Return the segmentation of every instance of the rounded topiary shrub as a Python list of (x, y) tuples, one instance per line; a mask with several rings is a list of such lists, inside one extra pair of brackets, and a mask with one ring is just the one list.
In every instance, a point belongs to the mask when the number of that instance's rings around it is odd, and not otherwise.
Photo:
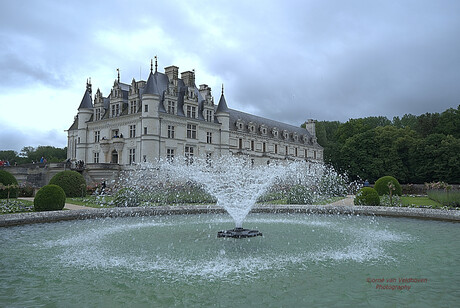
[(141, 201), (140, 197), (138, 193), (135, 189), (131, 188), (122, 188), (117, 192), (113, 201), (113, 204), (117, 207), (135, 207), (140, 205)]
[(0, 183), (4, 185), (6, 189), (0, 189), (0, 199), (4, 199), (8, 198), (8, 190), (6, 186), (10, 185), (14, 185), (16, 187), (11, 187), (9, 190), (9, 198), (17, 198), (19, 189), (17, 180), (16, 179), (12, 174), (4, 170), (0, 170)]
[(380, 198), (377, 192), (374, 188), (368, 187), (362, 187), (358, 192), (354, 200), (354, 204), (357, 205), (361, 205), (376, 206), (380, 205)]
[(63, 171), (58, 173), (54, 176), (52, 178), (49, 182), (49, 184), (57, 185), (61, 187), (64, 191), (67, 197), (71, 198), (74, 197), (82, 197), (86, 196), (86, 182), (82, 175), (75, 171)]
[(374, 188), (380, 196), (385, 195), (389, 195), (389, 188), (388, 183), (392, 183), (394, 187), (392, 194), (395, 195), (401, 196), (402, 192), (402, 188), (397, 179), (391, 176), (385, 176), (380, 178), (375, 182), (374, 187)]
[(292, 187), (288, 194), (287, 201), (288, 204), (312, 204), (313, 202), (313, 195), (311, 191), (306, 187), (302, 185), (294, 185), (296, 186)]
[(34, 201), (34, 211), (46, 211), (61, 210), (64, 208), (66, 197), (64, 190), (59, 186), (51, 184), (52, 185), (47, 185), (41, 188), (36, 194)]

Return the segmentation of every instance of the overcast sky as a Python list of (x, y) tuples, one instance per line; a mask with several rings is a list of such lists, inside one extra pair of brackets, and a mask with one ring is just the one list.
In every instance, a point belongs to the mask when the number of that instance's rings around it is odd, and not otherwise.
[(351, 118), (383, 115), (390, 119), (409, 113), (417, 115), (427, 112), (440, 112), (460, 105), (460, 0), (409, 0), (265, 1), (157, 1), (89, 1), (31, 0), (27, 1), (1, 1), (0, 17), (0, 150), (20, 150), (25, 146), (49, 145), (63, 147), (67, 145), (66, 129), (70, 127), (84, 93), (87, 78), (91, 77), (94, 92), (99, 87), (104, 96), (108, 96), (119, 67), (122, 82), (130, 83), (132, 79), (147, 79), (151, 60), (157, 54), (159, 70), (170, 65), (179, 66), (179, 72), (195, 69), (197, 85), (205, 83), (212, 87), (216, 102), (220, 96), (220, 87), (224, 84), (228, 107), (299, 126), (308, 118), (345, 121)]

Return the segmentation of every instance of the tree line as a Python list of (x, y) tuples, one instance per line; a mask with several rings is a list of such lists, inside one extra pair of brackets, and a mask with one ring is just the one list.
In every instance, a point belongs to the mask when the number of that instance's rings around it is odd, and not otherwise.
[(402, 117), (394, 117), (392, 121), (382, 116), (351, 119), (345, 123), (334, 121), (320, 121), (316, 123), (316, 132), (319, 144), (324, 147), (324, 160), (338, 171), (347, 173), (351, 179), (369, 180), (373, 182), (382, 176), (391, 175), (395, 177), (402, 183), (420, 183), (442, 181), (454, 184), (460, 184), (460, 104), (457, 109), (451, 108), (441, 113), (426, 113), (419, 116), (407, 114)]
[(39, 146), (35, 148), (31, 146), (27, 146), (22, 149), (19, 153), (13, 150), (4, 150), (0, 151), (0, 161), (4, 162), (8, 161), (10, 165), (30, 163), (39, 163), (43, 157), (48, 162), (62, 162), (66, 160), (67, 156), (67, 148), (58, 148), (51, 146)]

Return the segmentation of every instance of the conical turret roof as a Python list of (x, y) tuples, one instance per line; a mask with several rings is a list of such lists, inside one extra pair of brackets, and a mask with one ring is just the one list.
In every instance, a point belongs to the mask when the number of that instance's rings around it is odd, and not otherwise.
[(80, 106), (79, 106), (78, 110), (83, 109), (91, 109), (93, 108), (92, 99), (91, 95), (88, 89), (86, 89), (85, 93), (82, 99)]
[(221, 112), (225, 112), (228, 113), (229, 111), (229, 109), (226, 102), (223, 91), (222, 92), (218, 105), (216, 112), (217, 113)]
[(157, 72), (153, 73), (151, 71), (145, 87), (143, 94), (151, 94), (160, 95), (160, 93), (157, 82)]

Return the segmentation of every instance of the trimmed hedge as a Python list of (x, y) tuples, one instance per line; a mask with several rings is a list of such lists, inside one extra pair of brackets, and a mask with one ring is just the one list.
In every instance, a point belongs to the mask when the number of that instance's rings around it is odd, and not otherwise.
[(49, 182), (49, 184), (58, 185), (64, 190), (66, 197), (70, 198), (77, 197), (82, 197), (86, 196), (86, 182), (82, 175), (75, 171), (63, 171), (56, 174)]
[(34, 211), (48, 211), (61, 210), (64, 208), (66, 197), (64, 190), (59, 186), (51, 184), (52, 185), (47, 185), (41, 188), (37, 193), (34, 199)]
[(122, 188), (117, 192), (113, 201), (113, 204), (117, 207), (136, 207), (140, 205), (141, 201), (139, 194), (135, 189), (131, 188)]
[(380, 196), (385, 195), (389, 195), (389, 190), (388, 183), (391, 182), (393, 183), (395, 189), (392, 194), (395, 195), (401, 196), (402, 194), (402, 189), (400, 184), (397, 179), (391, 176), (385, 176), (380, 178), (374, 183), (374, 188)]
[(362, 187), (358, 192), (354, 200), (354, 204), (357, 205), (380, 206), (380, 198), (377, 192), (374, 188), (368, 187)]
[[(11, 184), (15, 185), (19, 185), (15, 177), (10, 173), (4, 170), (0, 170), (0, 183), (1, 183), (6, 186)], [(18, 196), (19, 189), (18, 187), (16, 188), (11, 188), (10, 191), (9, 197), (12, 198), (17, 198)], [(0, 199), (6, 199), (8, 196), (8, 190), (6, 189), (0, 189)]]

